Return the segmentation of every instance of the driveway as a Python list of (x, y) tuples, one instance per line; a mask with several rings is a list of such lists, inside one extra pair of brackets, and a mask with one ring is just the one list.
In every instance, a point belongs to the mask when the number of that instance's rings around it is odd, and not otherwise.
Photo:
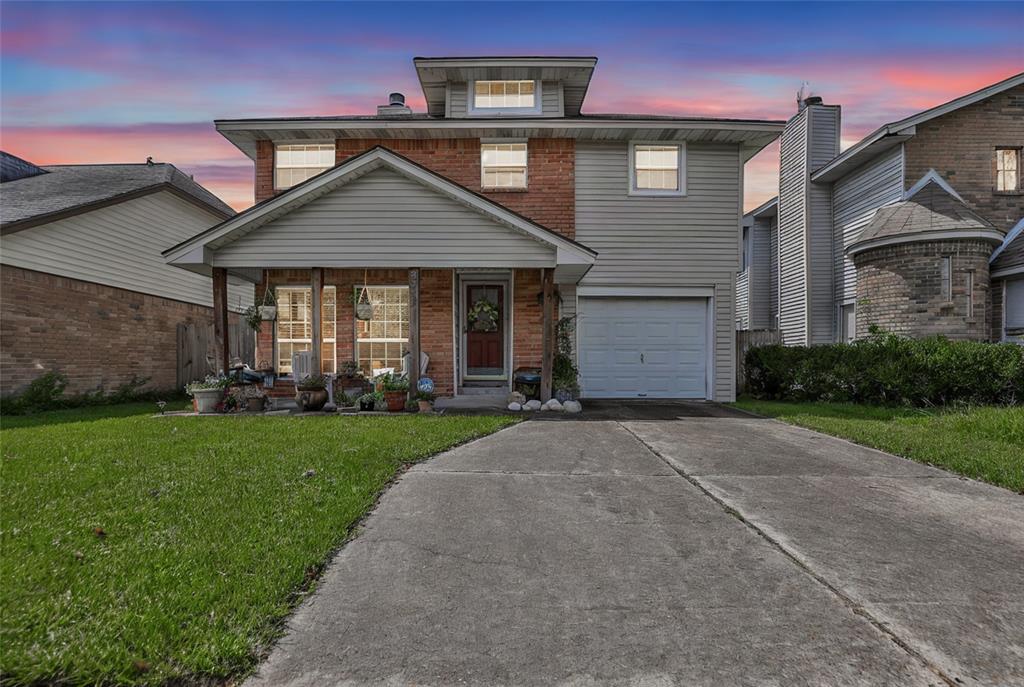
[(444, 454), (409, 471), (386, 493), (360, 533), (331, 563), (316, 593), (301, 608), (251, 685), (409, 684), (434, 685), (626, 684), (631, 685), (1024, 685), (1024, 498), (999, 489), (778, 422), (723, 412), (704, 417), (681, 411), (675, 419), (527, 422)]

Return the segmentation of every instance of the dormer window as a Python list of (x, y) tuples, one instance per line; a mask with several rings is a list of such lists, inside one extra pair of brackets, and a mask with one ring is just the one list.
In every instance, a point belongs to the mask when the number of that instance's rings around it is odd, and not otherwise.
[(479, 115), (523, 114), (540, 113), (540, 83), (533, 80), (480, 80), (471, 83), (472, 98), (470, 112)]

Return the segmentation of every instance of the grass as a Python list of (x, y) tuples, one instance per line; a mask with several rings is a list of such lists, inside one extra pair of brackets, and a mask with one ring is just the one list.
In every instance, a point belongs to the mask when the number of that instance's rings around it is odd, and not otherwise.
[(0, 671), (4, 683), (159, 684), (221, 680), (247, 672), (279, 631), (283, 620), (328, 559), (402, 466), (516, 421), (509, 418), (480, 416), (152, 418), (154, 403), (60, 411), (2, 420), (2, 471), (0, 475)]
[(1024, 494), (1024, 407), (977, 407), (941, 410), (878, 407), (851, 404), (782, 402), (740, 399), (735, 406), (761, 415), (774, 417), (786, 422), (843, 438), (1016, 491)]

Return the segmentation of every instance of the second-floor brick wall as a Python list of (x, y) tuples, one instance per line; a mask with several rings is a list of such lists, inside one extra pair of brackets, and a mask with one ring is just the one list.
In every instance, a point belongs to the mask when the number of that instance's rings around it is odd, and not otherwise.
[[(528, 144), (528, 186), (527, 190), (485, 191), (481, 190), (480, 139), (337, 139), (336, 144), (336, 162), (340, 163), (377, 145), (386, 147), (472, 190), (476, 191), (548, 228), (573, 238), (575, 233), (575, 148), (573, 139), (531, 139)], [(257, 145), (256, 176), (256, 203), (274, 195), (273, 174), (274, 144), (270, 141), (259, 141)]]
[(909, 188), (933, 168), (951, 184), (973, 209), (1004, 231), (1012, 227), (1024, 214), (1024, 194), (995, 193), (995, 147), (1024, 145), (1024, 86), (1018, 86), (993, 97), (936, 118), (918, 126), (915, 135), (905, 143), (905, 187)]

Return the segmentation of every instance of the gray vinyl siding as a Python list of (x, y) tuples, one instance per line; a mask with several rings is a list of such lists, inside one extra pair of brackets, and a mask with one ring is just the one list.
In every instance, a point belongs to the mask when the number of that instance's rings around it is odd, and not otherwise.
[(770, 278), (771, 270), (770, 262), (771, 258), (771, 222), (769, 218), (756, 220), (752, 228), (753, 234), (752, 256), (750, 261), (748, 294), (749, 312), (749, 329), (765, 329), (770, 327), (770, 294), (772, 290), (772, 286)]
[[(562, 91), (558, 81), (543, 81), (541, 87), (541, 115), (547, 117), (557, 117), (564, 116)], [(460, 83), (449, 83), (448, 94), (449, 100), (446, 109), (448, 118), (464, 118), (469, 116), (468, 92), (469, 84), (464, 82)]]
[(735, 318), (737, 330), (746, 330), (750, 328), (749, 307), (749, 275), (750, 269), (741, 271), (737, 276), (736, 283), (736, 316)]
[[(167, 191), (155, 193), (3, 236), (0, 248), (3, 264), (205, 306), (212, 306), (212, 284), (211, 279), (165, 263), (162, 251), (218, 223), (221, 218)], [(253, 301), (253, 286), (247, 282), (228, 286), (228, 306), (234, 309), (249, 307)]]
[[(577, 299), (576, 286), (573, 284), (559, 284), (557, 288), (560, 297), (559, 312), (559, 318), (572, 318), (574, 327), (578, 327), (577, 310)], [(573, 345), (573, 359), (576, 360), (575, 341), (575, 335), (570, 338)]]
[(769, 225), (769, 237), (768, 241), (769, 251), (769, 276), (768, 280), (769, 308), (769, 319), (767, 327), (773, 329), (778, 328), (779, 290), (779, 277), (778, 262), (779, 258), (778, 227), (777, 217), (771, 217)]
[[(833, 342), (835, 335), (835, 322), (833, 266), (834, 256), (832, 236), (832, 193), (829, 185), (813, 184), (808, 179), (808, 268), (810, 272), (809, 294), (810, 344), (823, 344)], [(808, 150), (810, 171), (814, 171), (839, 155), (839, 109), (835, 107), (811, 106), (809, 110), (809, 131)]]
[(805, 228), (807, 168), (808, 162), (806, 149), (807, 115), (806, 110), (790, 121), (781, 138), (780, 157), (779, 213), (780, 317), (779, 325), (784, 343), (791, 345), (803, 345), (807, 343), (806, 315), (806, 235)]
[(349, 266), (408, 267), (548, 267), (554, 265), (554, 249), (537, 240), (486, 218), (476, 211), (389, 169), (378, 169), (318, 198), (217, 250), (213, 258), (213, 265), (229, 267), (340, 267)]
[(715, 291), (714, 398), (728, 401), (734, 397), (735, 302), (733, 284), (739, 263), (740, 197), (741, 162), (737, 145), (689, 143), (686, 153), (686, 197), (629, 196), (628, 143), (578, 142), (576, 149), (576, 239), (599, 253), (596, 263), (581, 282), (581, 286), (613, 286), (712, 287)]
[(862, 229), (869, 223), (877, 208), (889, 203), (896, 202), (902, 198), (903, 160), (901, 147), (897, 147), (834, 182), (832, 190), (834, 217), (834, 251), (835, 301), (838, 306), (856, 300), (856, 273), (853, 261), (845, 256), (845, 249), (858, 238)]

